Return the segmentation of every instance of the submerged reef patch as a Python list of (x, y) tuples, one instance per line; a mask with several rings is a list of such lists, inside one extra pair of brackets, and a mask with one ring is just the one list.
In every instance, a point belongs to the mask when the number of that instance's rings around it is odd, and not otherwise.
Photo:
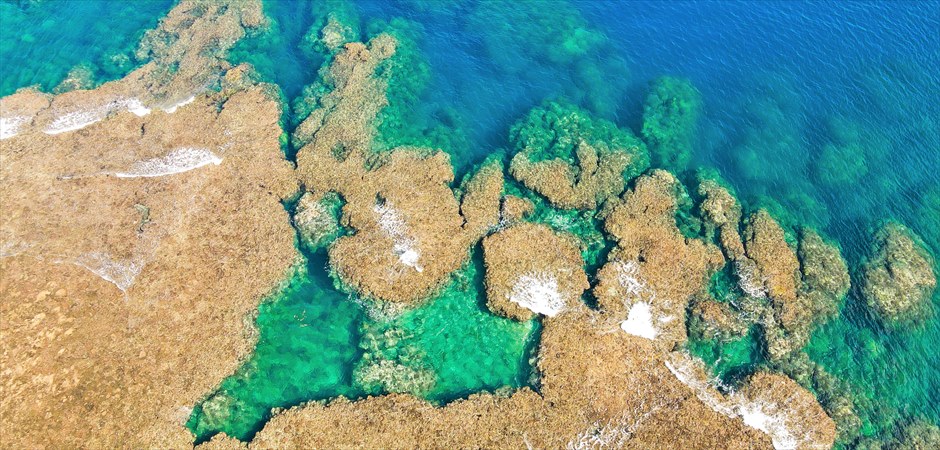
[(921, 323), (932, 313), (931, 300), (937, 281), (934, 271), (934, 260), (919, 237), (907, 228), (897, 223), (891, 222), (886, 224), (875, 233), (868, 258), (860, 270), (863, 280), (861, 292), (868, 306), (875, 316), (885, 324), (891, 326), (898, 323)]
[(654, 166), (678, 172), (686, 169), (693, 155), (693, 143), (697, 122), (701, 113), (701, 95), (688, 80), (674, 77), (662, 77), (653, 81), (644, 105), (642, 134), (649, 146)]
[(592, 210), (609, 198), (619, 195), (625, 189), (625, 182), (643, 171), (649, 164), (649, 158), (644, 144), (629, 132), (606, 120), (593, 118), (585, 112), (570, 105), (551, 102), (533, 110), (510, 130), (510, 138), (517, 152), (510, 165), (510, 173), (529, 188), (545, 196), (555, 205), (561, 208)]

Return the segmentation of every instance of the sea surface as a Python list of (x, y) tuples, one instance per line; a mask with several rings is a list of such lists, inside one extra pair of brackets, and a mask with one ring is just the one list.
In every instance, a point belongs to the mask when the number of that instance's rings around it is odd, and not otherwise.
[[(640, 134), (644, 101), (651, 81), (665, 74), (689, 79), (702, 96), (703, 112), (695, 137), (692, 167), (714, 167), (731, 185), (747, 208), (768, 207), (787, 228), (808, 224), (839, 244), (857, 282), (857, 267), (868, 250), (873, 230), (886, 220), (897, 220), (918, 233), (937, 256), (940, 242), (940, 2), (759, 1), (400, 1), (324, 2), (265, 1), (272, 28), (240, 42), (230, 55), (233, 62), (252, 62), (265, 79), (280, 86), (285, 104), (293, 103), (316, 78), (324, 58), (303, 49), (304, 34), (331, 8), (341, 8), (359, 21), (363, 38), (392, 27), (416, 44), (409, 64), (421, 87), (412, 90), (410, 123), (447, 132), (415, 135), (418, 143), (439, 146), (452, 155), (458, 178), (489, 155), (510, 147), (508, 127), (544, 99), (564, 99)], [(325, 254), (304, 252), (308, 263), (280, 294), (266, 301), (257, 318), (261, 341), (250, 361), (197, 408), (189, 424), (201, 441), (220, 431), (249, 440), (276, 408), (344, 395), (355, 398), (389, 388), (354, 382), (365, 354), (414, 369), (401, 387), (442, 403), (477, 392), (535, 384), (530, 354), (538, 339), (538, 322), (517, 323), (488, 314), (482, 299), (479, 250), (469, 263), (452, 277), (447, 288), (425, 306), (392, 319), (372, 310), (328, 275)], [(174, 4), (168, 0), (124, 2), (95, 0), (30, 2), (0, 1), (0, 96), (30, 85), (51, 93), (76, 65), (86, 68), (92, 85), (119, 78), (143, 62), (133, 56), (137, 40)], [(816, 330), (806, 350), (812, 359), (855, 388), (863, 437), (886, 439), (913, 419), (940, 424), (940, 318), (910, 329), (888, 330), (869, 318), (853, 288), (838, 318)], [(758, 367), (763, 357), (747, 342), (734, 352), (736, 368), (745, 371)], [(285, 112), (285, 126), (291, 128), (301, 118)]]

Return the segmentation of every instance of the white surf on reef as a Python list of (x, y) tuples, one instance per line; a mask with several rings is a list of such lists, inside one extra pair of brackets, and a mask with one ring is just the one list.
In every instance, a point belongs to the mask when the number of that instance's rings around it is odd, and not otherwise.
[(125, 172), (118, 172), (113, 175), (122, 178), (157, 177), (177, 174), (193, 170), (208, 165), (219, 165), (222, 159), (207, 149), (192, 147), (183, 147), (174, 150), (164, 156), (136, 162)]

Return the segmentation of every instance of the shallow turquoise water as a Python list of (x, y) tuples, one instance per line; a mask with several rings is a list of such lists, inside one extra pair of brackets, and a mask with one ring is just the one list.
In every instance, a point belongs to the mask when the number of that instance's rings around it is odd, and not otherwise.
[[(563, 98), (639, 132), (643, 103), (650, 81), (664, 74), (687, 77), (701, 93), (704, 107), (694, 141), (693, 165), (714, 167), (731, 183), (748, 206), (772, 206), (786, 225), (809, 224), (839, 242), (851, 268), (857, 266), (867, 248), (872, 229), (883, 219), (897, 219), (921, 235), (936, 255), (940, 245), (940, 72), (940, 2), (726, 2), (719, 4), (697, 1), (609, 3), (605, 2), (480, 2), (400, 1), (364, 1), (353, 6), (368, 34), (369, 24), (402, 16), (421, 25), (409, 27), (430, 73), (411, 114), (427, 126), (443, 123), (461, 133), (470, 145), (442, 144), (453, 156), (459, 174), (500, 148), (508, 147), (508, 127), (543, 98)], [(887, 331), (871, 320), (853, 292), (846, 301), (842, 316), (817, 330), (807, 350), (811, 357), (857, 391), (864, 435), (885, 437), (906, 421), (920, 417), (940, 425), (940, 320), (935, 318), (917, 330)], [(88, 60), (98, 68), (99, 81), (120, 76), (134, 64), (113, 68), (101, 61), (134, 48), (136, 38), (166, 10), (169, 2), (152, 2), (133, 8), (88, 1), (20, 8), (9, 2), (0, 3), (4, 25), (15, 19), (21, 27), (0, 26), (0, 95), (34, 83), (50, 91), (74, 65)], [(297, 47), (317, 15), (314, 2), (266, 2), (265, 10), (277, 27), (245, 41), (234, 50), (232, 60), (252, 62), (266, 79), (279, 85), (289, 102), (314, 80), (321, 60)], [(337, 382), (282, 380), (291, 392), (259, 399), (246, 429), (257, 426), (269, 407), (356, 391), (349, 382), (357, 354), (357, 326), (348, 335), (337, 357), (324, 379)], [(297, 281), (304, 287), (262, 309), (259, 326), (281, 301), (285, 310), (319, 302), (337, 307), (338, 321), (362, 321), (361, 312), (327, 282), (321, 264), (311, 268), (312, 280)], [(747, 372), (759, 366), (761, 358), (750, 339), (725, 353)], [(469, 390), (524, 383), (524, 366), (501, 377), (464, 383)], [(519, 350), (507, 367), (524, 359), (525, 349)], [(108, 33), (83, 32), (108, 26)], [(303, 330), (277, 330), (286, 335)], [(940, 293), (932, 299), (940, 307)]]
[(137, 43), (143, 32), (155, 26), (157, 22), (171, 7), (173, 0), (138, 0), (131, 2), (118, 2), (106, 0), (56, 1), (36, 2), (3, 0), (0, 6), (0, 96), (9, 95), (20, 87), (39, 85), (43, 91), (50, 91), (62, 81), (73, 67), (80, 64), (87, 66), (93, 74), (92, 81), (95, 85), (121, 77), (141, 64), (134, 56)]

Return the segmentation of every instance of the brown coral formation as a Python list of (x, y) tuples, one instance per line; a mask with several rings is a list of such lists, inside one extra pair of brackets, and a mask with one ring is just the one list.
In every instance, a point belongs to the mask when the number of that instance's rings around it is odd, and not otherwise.
[(500, 213), (501, 221), (507, 224), (517, 223), (535, 211), (535, 207), (531, 200), (511, 195), (503, 197)]
[(740, 390), (721, 393), (709, 382), (705, 367), (701, 362), (681, 353), (672, 353), (665, 363), (673, 374), (694, 392), (697, 398), (713, 410), (728, 417), (742, 420), (748, 426), (769, 435), (776, 449), (831, 448), (835, 439), (835, 425), (810, 392), (786, 376), (765, 372), (761, 372), (751, 375)]
[[(281, 281), (296, 259), (289, 220), (280, 202), (297, 190), (291, 169), (279, 151), (279, 103), (260, 86), (201, 97), (170, 115), (159, 111), (142, 117), (118, 108), (98, 118), (101, 122), (78, 131), (44, 134), (57, 106), (107, 104), (116, 88), (127, 80), (111, 83), (93, 91), (74, 91), (53, 98), (26, 90), (0, 101), (3, 113), (31, 114), (26, 126), (0, 142), (0, 204), (4, 205), (0, 226), (0, 334), (2, 341), (0, 387), (0, 432), (5, 446), (26, 448), (99, 447), (148, 447), (181, 448), (192, 444), (192, 435), (184, 426), (192, 405), (235, 369), (252, 348), (252, 331), (247, 321), (261, 299)], [(210, 20), (197, 26), (215, 26)]]
[(804, 346), (814, 326), (826, 321), (837, 313), (839, 301), (845, 296), (849, 288), (848, 268), (838, 249), (825, 241), (812, 229), (801, 229), (798, 252), (794, 251), (787, 242), (783, 230), (766, 210), (759, 210), (747, 219), (744, 241), (737, 230), (742, 216), (740, 207), (734, 197), (717, 181), (703, 177), (699, 182), (698, 193), (701, 198), (700, 208), (708, 237), (718, 233), (718, 241), (727, 257), (733, 261), (741, 290), (749, 297), (742, 302), (742, 313), (761, 323), (771, 360), (785, 361), (788, 355)]
[(919, 322), (929, 315), (931, 298), (936, 287), (937, 281), (934, 271), (934, 261), (918, 236), (902, 225), (895, 223), (888, 223), (875, 234), (868, 259), (861, 268), (862, 280), (861, 293), (869, 307), (877, 317), (887, 324), (913, 322)]
[(581, 295), (589, 286), (579, 249), (573, 238), (559, 234), (545, 225), (524, 223), (507, 228), (484, 239), (483, 243), (486, 272), (485, 276), (487, 301), (490, 310), (498, 314), (520, 320), (528, 320), (536, 313), (552, 317), (579, 304)]
[(698, 187), (698, 193), (702, 200), (699, 206), (707, 236), (712, 237), (717, 230), (719, 241), (728, 258), (734, 261), (744, 258), (745, 252), (738, 228), (742, 215), (741, 207), (732, 194), (715, 180), (702, 179)]
[(766, 210), (762, 209), (749, 216), (744, 235), (746, 253), (757, 265), (758, 273), (753, 275), (763, 284), (763, 289), (779, 311), (780, 320), (786, 325), (799, 323), (801, 311), (795, 307), (799, 276), (799, 262), (795, 252), (786, 241), (783, 229)]
[(295, 140), (307, 143), (298, 153), (298, 172), (307, 187), (315, 191), (339, 193), (346, 202), (343, 211), (343, 223), (356, 231), (353, 235), (338, 239), (329, 251), (331, 266), (343, 281), (365, 295), (382, 300), (412, 303), (424, 299), (467, 259), (469, 247), (498, 222), (503, 179), (501, 167), (496, 163), (486, 165), (467, 182), (461, 205), (448, 185), (455, 179), (447, 153), (421, 148), (399, 148), (379, 155), (371, 151), (376, 115), (386, 104), (387, 79), (375, 73), (377, 65), (395, 53), (396, 40), (383, 33), (368, 44), (350, 43), (335, 58), (323, 78), (336, 89), (318, 99), (319, 105), (297, 129)]
[(745, 423), (769, 433), (773, 437), (776, 448), (830, 448), (835, 438), (835, 425), (810, 392), (802, 388), (794, 381), (782, 375), (760, 372), (750, 377), (746, 385), (737, 395), (741, 397), (741, 410)]
[(835, 316), (838, 312), (839, 301), (847, 294), (850, 287), (850, 279), (847, 265), (838, 248), (824, 241), (820, 235), (811, 229), (802, 229), (800, 236), (798, 252), (800, 261), (802, 280), (802, 286), (799, 294), (809, 311), (811, 318), (807, 323), (814, 324), (822, 323)]
[[(605, 229), (617, 242), (617, 247), (609, 254), (609, 261), (598, 273), (598, 284), (593, 290), (600, 306), (612, 316), (632, 322), (631, 315), (640, 313), (654, 331), (643, 337), (655, 338), (667, 348), (686, 341), (685, 312), (691, 296), (704, 289), (711, 274), (724, 263), (719, 248), (699, 240), (684, 237), (676, 224), (677, 190), (682, 188), (673, 175), (660, 169), (638, 179), (635, 188), (624, 195), (621, 201), (612, 206), (605, 219)], [(634, 312), (638, 304), (641, 309)]]

